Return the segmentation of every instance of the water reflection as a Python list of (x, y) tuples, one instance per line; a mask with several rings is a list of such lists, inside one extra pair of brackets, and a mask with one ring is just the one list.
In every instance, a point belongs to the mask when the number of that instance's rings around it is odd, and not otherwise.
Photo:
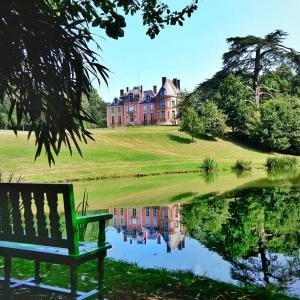
[(291, 185), (282, 187), (246, 188), (235, 190), (221, 194), (215, 193), (197, 197), (190, 203), (182, 205), (178, 204), (166, 206), (152, 206), (141, 208), (115, 208), (109, 210), (113, 215), (108, 232), (108, 239), (114, 245), (108, 256), (138, 263), (143, 267), (163, 267), (169, 269), (189, 270), (199, 275), (204, 275), (215, 279), (242, 284), (255, 284), (261, 286), (273, 286), (277, 289), (285, 292), (300, 295), (300, 257), (299, 253), (300, 245), (300, 191), (293, 180)]
[(140, 208), (119, 208), (109, 209), (109, 213), (113, 214), (113, 219), (110, 220), (110, 226), (114, 227), (118, 233), (123, 235), (123, 241), (126, 242), (140, 244), (146, 244), (150, 240), (154, 241), (161, 246), (163, 238), (166, 245), (166, 250), (168, 253), (175, 249), (182, 250), (185, 246), (185, 242), (183, 226), (181, 220), (182, 216), (180, 212), (180, 204), (162, 207), (158, 206)]

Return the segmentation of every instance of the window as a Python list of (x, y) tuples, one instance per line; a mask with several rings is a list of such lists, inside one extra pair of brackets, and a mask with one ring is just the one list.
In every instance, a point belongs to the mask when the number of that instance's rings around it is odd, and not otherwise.
[(147, 114), (144, 114), (143, 117), (143, 122), (146, 123), (147, 123)]
[(143, 104), (143, 112), (147, 112), (147, 104)]
[(161, 114), (161, 119), (164, 120), (165, 120), (165, 111), (162, 111)]
[(147, 95), (146, 97), (146, 101), (149, 102), (151, 101), (151, 99), (150, 95)]
[(124, 218), (122, 216), (120, 219), (120, 224), (121, 226), (124, 225)]
[(111, 121), (112, 125), (116, 124), (115, 123), (114, 116), (112, 116)]
[(121, 113), (121, 108), (122, 107), (118, 106), (118, 113)]
[(114, 113), (114, 107), (111, 107), (111, 113)]
[(136, 225), (137, 223), (136, 218), (133, 218), (132, 221), (132, 225)]
[(121, 125), (121, 116), (119, 114), (118, 119), (118, 125)]
[(167, 114), (169, 120), (170, 117), (170, 112), (168, 110)]
[(165, 92), (163, 88), (160, 93), (161, 96), (164, 96), (165, 94)]
[(160, 108), (164, 108), (166, 105), (165, 101), (160, 101)]
[(145, 210), (146, 216), (150, 216), (150, 210), (148, 206)]
[(168, 209), (166, 207), (164, 210), (164, 217), (167, 218), (168, 218)]
[(131, 93), (129, 96), (129, 100), (132, 101), (133, 101), (133, 95)]
[(153, 216), (156, 217), (157, 215), (157, 209), (155, 208), (153, 208), (152, 211)]
[(130, 116), (130, 122), (133, 123), (134, 121), (134, 114), (131, 113)]
[(166, 229), (167, 230), (169, 226), (168, 221), (165, 221), (164, 224), (164, 229)]
[(136, 214), (136, 209), (134, 207), (132, 210), (132, 216), (134, 216), (135, 218)]
[(129, 112), (133, 112), (134, 110), (134, 105), (130, 105), (129, 108)]
[(176, 111), (172, 110), (172, 118), (175, 118), (175, 112)]
[(154, 109), (154, 104), (152, 102), (150, 105), (150, 110), (153, 111)]
[(122, 217), (124, 213), (124, 209), (122, 207), (120, 210), (120, 214)]
[(117, 211), (115, 207), (114, 209), (114, 215), (118, 214), (117, 213)]
[(176, 104), (177, 103), (173, 100), (171, 103), (172, 108), (174, 108)]
[(150, 118), (151, 122), (154, 122), (154, 113), (150, 113)]

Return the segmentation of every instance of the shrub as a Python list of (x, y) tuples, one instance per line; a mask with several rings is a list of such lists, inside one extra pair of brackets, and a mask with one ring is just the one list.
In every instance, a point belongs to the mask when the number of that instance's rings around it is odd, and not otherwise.
[(251, 161), (241, 160), (237, 160), (234, 166), (233, 165), (233, 169), (240, 171), (247, 171), (251, 170), (252, 166), (251, 168)]
[(267, 157), (266, 165), (267, 169), (271, 171), (274, 170), (286, 170), (295, 169), (297, 165), (297, 159), (294, 157), (269, 157), (268, 159)]
[(261, 118), (260, 126), (258, 130), (259, 138), (260, 141), (268, 150), (300, 155), (300, 117), (299, 119), (300, 111), (300, 99), (295, 97), (286, 98), (274, 99), (270, 100), (263, 103), (260, 108)]
[(201, 109), (201, 119), (203, 123), (204, 127), (204, 133), (213, 137), (220, 137), (224, 136), (226, 129), (226, 121), (227, 117), (226, 116), (222, 111), (218, 109), (217, 105), (212, 102), (207, 102), (209, 103), (204, 104)]
[(183, 113), (180, 127), (180, 131), (183, 131), (191, 135), (192, 141), (193, 142), (194, 141), (194, 137), (200, 135), (203, 131), (203, 125), (197, 113), (194, 108), (190, 107)]
[(205, 172), (211, 172), (216, 170), (217, 168), (217, 161), (216, 163), (215, 159), (208, 157), (206, 157), (203, 161), (201, 167)]

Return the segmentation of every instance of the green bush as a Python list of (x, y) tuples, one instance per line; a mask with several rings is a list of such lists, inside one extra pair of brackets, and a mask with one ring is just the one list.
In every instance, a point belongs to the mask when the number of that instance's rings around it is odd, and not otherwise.
[(220, 137), (224, 136), (226, 129), (226, 121), (227, 117), (226, 116), (222, 111), (218, 109), (217, 105), (212, 102), (208, 102), (202, 106), (200, 114), (202, 122), (203, 122), (204, 129), (204, 133), (213, 137)]
[(252, 165), (251, 161), (241, 160), (237, 160), (234, 166), (233, 165), (233, 169), (240, 171), (247, 171), (251, 170), (251, 163)]
[(267, 169), (271, 171), (274, 170), (286, 170), (295, 169), (297, 165), (297, 159), (294, 157), (269, 157), (268, 159), (267, 157), (266, 165)]
[(205, 172), (211, 172), (216, 170), (217, 168), (217, 161), (216, 163), (215, 159), (208, 157), (206, 157), (203, 161), (201, 167)]
[(276, 151), (299, 155), (300, 153), (300, 99), (295, 97), (283, 97), (285, 98), (274, 99), (264, 102), (260, 107), (261, 120), (257, 131), (259, 135), (259, 140), (261, 144), (271, 151)]

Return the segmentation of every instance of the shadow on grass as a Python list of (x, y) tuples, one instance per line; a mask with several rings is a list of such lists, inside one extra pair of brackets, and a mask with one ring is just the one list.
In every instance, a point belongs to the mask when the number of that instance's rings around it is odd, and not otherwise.
[(176, 202), (186, 198), (191, 197), (196, 195), (196, 193), (190, 192), (183, 192), (185, 193), (181, 193), (175, 196), (170, 199), (171, 202)]
[(242, 138), (243, 137), (236, 136), (233, 134), (229, 134), (223, 139), (246, 150), (254, 151), (265, 154), (267, 153), (272, 154), (271, 152), (266, 149), (265, 149), (260, 145), (252, 143), (244, 139), (243, 141)]
[(178, 135), (172, 134), (167, 135), (169, 136), (170, 140), (183, 144), (191, 144), (192, 142), (192, 140), (188, 138), (183, 137)]

